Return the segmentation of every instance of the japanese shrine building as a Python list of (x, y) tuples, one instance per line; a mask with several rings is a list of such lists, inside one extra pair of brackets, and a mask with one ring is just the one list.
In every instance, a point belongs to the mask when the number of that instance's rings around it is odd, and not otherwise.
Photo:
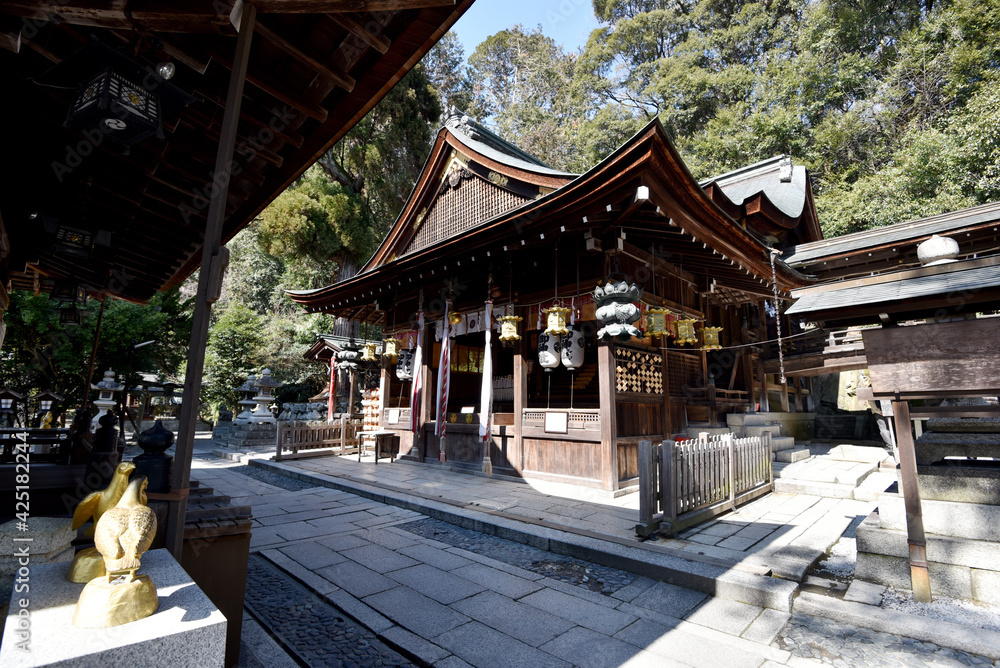
[[(440, 131), (414, 191), (381, 246), (357, 275), (325, 288), (288, 293), (307, 310), (383, 326), (385, 337), (401, 339), (401, 348), (414, 348), (419, 311), (425, 321), (416, 434), (410, 430), (412, 381), (399, 379), (391, 362), (382, 361), (382, 427), (399, 433), (404, 456), (479, 469), (484, 453), (478, 431), (483, 370), (492, 367), (490, 462), (495, 473), (576, 483), (612, 491), (634, 484), (637, 474), (637, 442), (683, 434), (690, 425), (708, 425), (728, 411), (753, 411), (768, 401), (759, 343), (774, 337), (775, 322), (764, 303), (812, 282), (772, 252), (821, 238), (806, 170), (782, 156), (700, 183), (693, 178), (656, 120), (582, 176), (551, 169), (462, 114), (454, 112)], [(664, 309), (667, 333), (652, 337), (645, 331), (624, 341), (599, 341), (594, 290), (607, 282), (641, 288), (639, 328), (651, 309)], [(575, 366), (539, 362), (539, 343), (551, 345), (544, 331), (548, 308), (565, 306), (583, 348)], [(435, 393), (446, 304), (452, 321), (448, 408), (438, 416)], [(494, 316), (516, 316), (519, 339), (501, 347), (496, 336), (486, 361), (484, 307), (491, 298)], [(443, 447), (433, 428), (440, 419), (448, 421)]]

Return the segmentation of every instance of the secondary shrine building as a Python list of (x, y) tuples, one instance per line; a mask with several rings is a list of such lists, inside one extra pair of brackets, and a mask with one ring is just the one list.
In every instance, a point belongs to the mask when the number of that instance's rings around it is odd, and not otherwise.
[(375, 410), (379, 428), (399, 433), (403, 457), (479, 469), (487, 457), (494, 473), (569, 482), (612, 491), (636, 484), (638, 440), (664, 440), (694, 427), (714, 427), (725, 413), (767, 410), (769, 390), (788, 409), (809, 410), (808, 388), (795, 384), (778, 386), (764, 373), (763, 344), (779, 335), (772, 304), (811, 281), (779, 259), (782, 250), (821, 238), (806, 170), (782, 156), (700, 183), (695, 181), (656, 120), (587, 173), (579, 175), (553, 170), (464, 115), (453, 113), (442, 128), (411, 196), (380, 248), (357, 275), (325, 288), (289, 293), (307, 312), (321, 312), (382, 326), (389, 351), (398, 346), (400, 357), (382, 355), (380, 376), (368, 374), (367, 411)]

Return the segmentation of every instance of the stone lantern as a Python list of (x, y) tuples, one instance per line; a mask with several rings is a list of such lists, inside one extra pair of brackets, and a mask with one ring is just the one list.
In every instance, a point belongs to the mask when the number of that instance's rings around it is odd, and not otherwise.
[(269, 409), (269, 405), (273, 402), (272, 390), (282, 384), (272, 378), (270, 369), (265, 368), (262, 372), (261, 377), (256, 381), (255, 385), (258, 390), (258, 394), (252, 398), (257, 404), (250, 419), (251, 424), (272, 424), (277, 421)]
[(244, 408), (233, 421), (235, 425), (245, 425), (249, 423), (253, 415), (253, 408), (256, 404), (252, 397), (256, 392), (256, 376), (251, 374), (243, 385), (235, 389), (243, 395), (242, 399), (236, 403)]
[(357, 343), (352, 339), (345, 343), (342, 348), (336, 355), (338, 361), (337, 366), (338, 370), (355, 371), (359, 368), (357, 362), (360, 360), (361, 356)]
[(8, 387), (5, 387), (0, 390), (0, 426), (10, 428), (14, 427), (16, 413), (18, 406), (18, 402), (23, 401), (23, 396), (15, 392)]
[(115, 381), (115, 373), (110, 369), (105, 371), (103, 379), (96, 384), (91, 384), (91, 389), (99, 391), (99, 397), (93, 403), (99, 410), (92, 420), (91, 425), (91, 430), (96, 429), (100, 423), (100, 419), (112, 409), (116, 404), (114, 397), (114, 393), (124, 389), (124, 385)]

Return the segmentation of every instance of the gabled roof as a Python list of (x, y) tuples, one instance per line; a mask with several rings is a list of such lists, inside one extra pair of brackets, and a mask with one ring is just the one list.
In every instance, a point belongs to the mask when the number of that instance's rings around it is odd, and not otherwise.
[(822, 239), (806, 168), (801, 165), (794, 165), (790, 156), (780, 155), (734, 171), (704, 180), (699, 184), (726, 210), (742, 208), (747, 216), (747, 224), (763, 234), (767, 235), (795, 229), (797, 240), (817, 240)]
[(487, 220), (547, 194), (576, 178), (575, 174), (555, 170), (492, 132), (466, 115), (453, 108), (437, 135), (434, 145), (415, 186), (392, 228), (372, 258), (362, 269), (362, 273), (390, 260), (465, 231)]
[[(463, 261), (475, 262), (476, 255), (489, 257), (489, 252), (506, 253), (507, 249), (552, 243), (544, 240), (566, 232), (582, 235), (587, 228), (599, 235), (603, 229), (626, 226), (669, 243), (687, 267), (703, 267), (724, 286), (753, 294), (769, 294), (771, 277), (770, 248), (756, 233), (743, 227), (695, 181), (656, 118), (590, 171), (573, 179), (548, 176), (517, 170), (522, 178), (539, 183), (542, 178), (560, 187), (425, 246), (398, 254), (396, 248), (405, 250), (410, 228), (424, 202), (436, 189), (451, 149), (466, 145), (455, 138), (447, 127), (442, 130), (412, 197), (381, 248), (361, 272), (336, 284), (315, 290), (287, 292), (291, 299), (313, 312), (322, 311), (359, 320), (373, 315), (381, 292), (394, 293), (397, 301), (405, 293), (440, 284), (443, 276), (432, 277), (436, 268), (445, 274), (453, 258), (460, 267)], [(810, 279), (778, 260), (775, 267), (780, 291), (810, 284)], [(490, 166), (504, 173), (514, 173), (513, 166), (490, 159)]]

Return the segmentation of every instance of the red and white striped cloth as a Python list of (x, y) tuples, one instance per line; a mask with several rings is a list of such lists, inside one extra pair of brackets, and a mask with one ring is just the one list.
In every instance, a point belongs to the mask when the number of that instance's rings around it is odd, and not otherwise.
[(418, 314), (416, 345), (413, 360), (413, 376), (411, 384), (411, 399), (410, 403), (411, 413), (411, 431), (418, 434), (422, 427), (421, 421), (423, 381), (423, 360), (424, 316), (423, 311), (419, 309)]
[(450, 326), (448, 318), (450, 309), (450, 302), (446, 302), (443, 320), (443, 329), (437, 383), (437, 399), (436, 412), (435, 435), (439, 438), (445, 437), (447, 418), (447, 413), (450, 379)]

